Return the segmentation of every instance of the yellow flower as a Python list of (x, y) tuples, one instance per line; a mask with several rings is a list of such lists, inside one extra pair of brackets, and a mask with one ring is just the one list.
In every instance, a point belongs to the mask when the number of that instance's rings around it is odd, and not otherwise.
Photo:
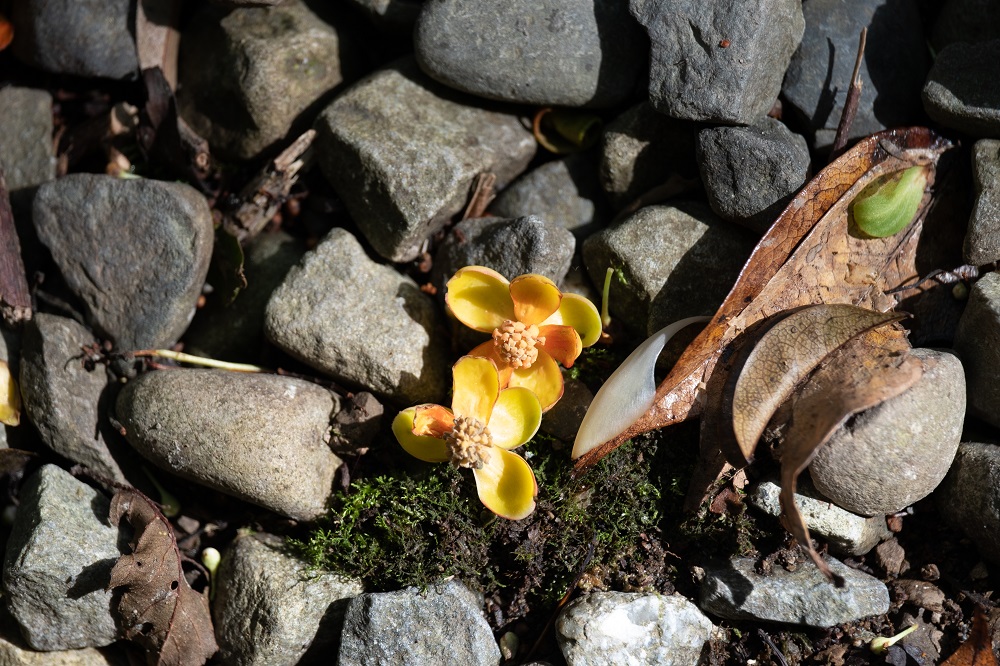
[(526, 517), (534, 510), (537, 485), (533, 472), (524, 459), (509, 451), (526, 443), (538, 430), (542, 412), (537, 398), (530, 390), (523, 388), (501, 389), (497, 368), (490, 359), (464, 356), (453, 367), (453, 396), (451, 409), (432, 404), (420, 405), (401, 411), (393, 421), (392, 429), (401, 446), (410, 454), (426, 462), (451, 462), (454, 466), (472, 468), (480, 499), (486, 507), (501, 517), (516, 520)]
[(526, 387), (537, 395), (544, 412), (552, 407), (563, 394), (563, 379), (557, 361), (567, 368), (571, 367), (582, 350), (598, 340), (602, 331), (599, 310), (587, 299), (572, 293), (563, 294), (549, 278), (534, 274), (522, 275), (509, 282), (497, 272), (481, 266), (469, 266), (459, 270), (447, 283), (446, 302), (457, 319), (470, 328), (492, 334), (493, 340), (477, 346), (469, 354), (492, 359), (499, 370), (501, 386)]

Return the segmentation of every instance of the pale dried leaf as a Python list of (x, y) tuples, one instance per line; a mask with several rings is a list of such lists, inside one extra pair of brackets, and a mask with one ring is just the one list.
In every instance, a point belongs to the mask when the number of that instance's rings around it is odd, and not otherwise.
[(177, 27), (181, 0), (140, 0), (136, 3), (135, 26), (135, 39), (140, 71), (157, 67), (161, 69), (171, 89), (175, 91), (177, 84), (177, 67), (180, 36)]

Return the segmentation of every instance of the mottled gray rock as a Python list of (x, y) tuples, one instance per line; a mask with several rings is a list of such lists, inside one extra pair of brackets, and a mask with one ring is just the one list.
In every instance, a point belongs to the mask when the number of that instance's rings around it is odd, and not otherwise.
[(713, 314), (727, 293), (754, 246), (753, 234), (721, 220), (704, 204), (690, 202), (667, 206), (649, 206), (641, 209), (618, 225), (590, 237), (583, 245), (583, 259), (594, 284), (603, 285), (606, 268), (622, 269), (625, 281), (612, 278), (609, 300), (611, 313), (637, 332), (655, 331), (667, 323), (684, 317)]
[[(307, 108), (341, 83), (340, 41), (335, 30), (315, 16), (301, 0), (292, 0), (273, 7), (248, 7), (235, 9), (222, 17), (215, 11), (200, 15), (182, 37), (179, 71), (178, 107), (183, 118), (218, 151), (248, 159), (286, 139), (291, 140), (294, 123)], [(307, 126), (312, 118), (303, 118)]]
[(360, 453), (362, 449), (368, 447), (378, 434), (383, 422), (384, 407), (371, 392), (361, 391), (353, 394), (333, 419), (331, 445), (336, 453)]
[(695, 605), (680, 595), (666, 595), (617, 592), (594, 592), (570, 603), (560, 614), (555, 626), (557, 639), (568, 666), (617, 666), (623, 664), (657, 664), (661, 666), (685, 666), (698, 663), (707, 652), (707, 644), (715, 626)]
[(286, 376), (236, 373), (213, 370), (174, 370), (146, 373), (129, 382), (118, 396), (116, 412), (131, 445), (157, 466), (199, 483), (298, 520), (312, 520), (323, 514), (340, 460), (329, 448), (329, 421), (339, 408), (336, 396), (316, 384)]
[(400, 33), (411, 31), (419, 15), (422, 5), (422, 0), (348, 0), (354, 5), (366, 13), (376, 26), (384, 30)]
[(111, 568), (122, 552), (118, 544), (127, 547), (127, 537), (120, 540), (118, 528), (107, 524), (109, 502), (107, 498), (55, 465), (46, 465), (27, 480), (21, 490), (21, 500), (7, 546), (3, 577), (6, 604), (20, 626), (22, 634), (31, 648), (38, 650), (61, 650), (109, 645), (119, 637), (111, 611), (112, 592), (104, 588), (110, 579)]
[(213, 607), (221, 658), (225, 663), (243, 666), (291, 666), (320, 657), (324, 663), (330, 663), (338, 642), (344, 611), (349, 599), (363, 592), (362, 581), (344, 578), (333, 574), (310, 571), (307, 564), (283, 551), (281, 539), (266, 540), (262, 535), (245, 534), (237, 537), (227, 550), (219, 568)]
[(1000, 373), (1000, 273), (992, 272), (982, 277), (971, 289), (968, 303), (956, 330), (954, 345), (955, 351), (962, 360), (966, 377), (968, 408), (969, 413), (1000, 427), (1000, 384), (996, 381)]
[(650, 101), (657, 110), (674, 118), (726, 124), (751, 124), (768, 113), (778, 95), (789, 60), (802, 39), (804, 24), (801, 3), (796, 0), (731, 0), (707, 3), (696, 0), (630, 0), (631, 12), (647, 30), (651, 44), (649, 87)]
[(125, 654), (114, 647), (99, 649), (94, 648), (48, 651), (37, 651), (30, 648), (21, 636), (16, 623), (4, 608), (0, 613), (3, 617), (0, 621), (0, 666), (129, 666), (129, 661)]
[(547, 412), (543, 415), (541, 430), (550, 435), (566, 442), (573, 442), (579, 429), (581, 422), (591, 403), (594, 396), (584, 383), (575, 379), (567, 379), (564, 384), (564, 393), (557, 403)]
[(713, 211), (725, 219), (738, 222), (761, 233), (767, 230), (794, 195), (806, 181), (810, 164), (810, 154), (804, 137), (793, 133), (782, 123), (771, 118), (765, 118), (752, 127), (719, 127), (702, 130), (698, 136), (697, 153), (701, 176)]
[(977, 546), (981, 555), (995, 563), (1000, 563), (1000, 446), (990, 443), (964, 442), (960, 446), (948, 475), (935, 494), (939, 508), (948, 524), (958, 526)]
[(605, 107), (623, 102), (633, 91), (644, 64), (645, 51), (640, 29), (629, 16), (626, 3), (615, 0), (542, 0), (517, 4), (472, 2), (465, 0), (440, 0), (424, 4), (415, 29), (414, 39), (416, 55), (422, 69), (435, 79), (460, 90), (487, 98), (524, 104)]
[(20, 60), (39, 68), (53, 73), (103, 77), (118, 79), (136, 76), (139, 65), (130, 16), (134, 10), (132, 0), (20, 0), (13, 6), (12, 19), (15, 37), (11, 49)]
[(860, 73), (863, 91), (849, 137), (855, 139), (886, 128), (906, 125), (916, 120), (920, 93), (928, 65), (927, 50), (917, 3), (912, 0), (811, 0), (803, 4), (805, 31), (801, 44), (791, 61), (781, 90), (790, 106), (815, 133), (815, 147), (824, 148), (832, 144), (842, 113), (856, 58), (860, 30), (868, 27), (866, 50)]
[(534, 154), (537, 142), (515, 115), (478, 108), (424, 76), (409, 57), (371, 75), (340, 95), (321, 115), (315, 124), (319, 134), (316, 146), (323, 173), (338, 192), (359, 228), (379, 254), (393, 261), (409, 261), (417, 256), (425, 239), (438, 230), (466, 205), (473, 179), (483, 171), (496, 174), (498, 190), (523, 171)]
[(988, 41), (1000, 38), (1000, 3), (996, 0), (947, 0), (938, 14), (931, 33), (930, 43), (936, 53), (954, 42), (967, 42), (972, 43)]
[(912, 353), (923, 361), (924, 373), (915, 384), (901, 394), (856, 416), (838, 430), (818, 452), (809, 468), (812, 480), (818, 491), (843, 508), (865, 516), (893, 513), (929, 495), (943, 480), (958, 448), (965, 416), (966, 392), (963, 365), (956, 356), (946, 352), (916, 348)]
[(360, 666), (368, 664), (381, 664), (457, 666), (497, 665), (502, 656), (482, 610), (483, 598), (470, 590), (457, 578), (421, 591), (416, 587), (393, 592), (360, 594), (347, 606), (340, 646), (338, 666)]
[(945, 126), (979, 137), (1000, 138), (1000, 92), (994, 84), (1000, 74), (1000, 38), (991, 41), (972, 44), (964, 43), (953, 43), (939, 52), (929, 73), (923, 91), (924, 108), (930, 117)]
[(39, 238), (48, 248), (68, 285), (84, 304), (94, 331), (111, 339), (120, 350), (168, 347), (177, 341), (191, 319), (207, 273), (213, 242), (212, 215), (203, 196), (185, 184), (141, 179), (120, 179), (105, 175), (73, 174), (40, 186), (33, 203), (33, 219)]
[(5, 175), (7, 190), (15, 197), (21, 190), (39, 185), (55, 178), (56, 162), (53, 140), (52, 97), (47, 91), (10, 86), (0, 89), (0, 167)]
[(975, 199), (964, 244), (963, 255), (967, 263), (979, 266), (1000, 260), (1000, 140), (981, 140), (975, 143), (973, 154), (973, 183)]
[(837, 589), (810, 560), (791, 571), (775, 566), (770, 576), (756, 573), (754, 558), (735, 558), (726, 564), (705, 567), (705, 577), (701, 585), (698, 605), (704, 612), (733, 620), (750, 620), (794, 624), (824, 628), (887, 612), (890, 606), (887, 587), (876, 578), (846, 566), (829, 556), (826, 561), (834, 573), (844, 578), (846, 585)]
[(372, 261), (356, 239), (346, 230), (334, 229), (288, 275), (269, 301), (265, 319), (265, 333), (269, 340), (291, 355), (341, 381), (366, 388), (400, 403), (415, 404), (442, 400), (450, 384), (450, 364), (442, 323), (431, 297), (423, 293), (413, 281), (392, 268)]

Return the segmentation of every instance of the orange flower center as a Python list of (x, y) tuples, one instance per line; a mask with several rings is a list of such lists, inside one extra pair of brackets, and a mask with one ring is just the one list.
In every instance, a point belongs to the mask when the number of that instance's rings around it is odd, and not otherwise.
[(535, 325), (527, 326), (523, 323), (518, 321), (505, 320), (502, 325), (493, 331), (492, 336), (500, 358), (514, 368), (529, 368), (537, 360), (538, 352), (536, 345), (545, 343), (545, 338), (539, 335), (539, 328)]
[(456, 415), (453, 429), (444, 435), (444, 439), (449, 449), (452, 464), (456, 466), (477, 469), (481, 469), (485, 463), (489, 461), (492, 438), (486, 426), (476, 418)]

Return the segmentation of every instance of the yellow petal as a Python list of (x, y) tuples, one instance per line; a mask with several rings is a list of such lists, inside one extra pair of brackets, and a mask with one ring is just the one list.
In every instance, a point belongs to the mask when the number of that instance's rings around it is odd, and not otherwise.
[(449, 308), (458, 320), (473, 329), (486, 332), (491, 332), (505, 321), (515, 319), (514, 308), (510, 293), (510, 284), (503, 276), (489, 268), (477, 266), (469, 266), (458, 270), (452, 278), (447, 282), (445, 299)]
[(495, 364), (488, 358), (465, 356), (458, 360), (453, 367), (453, 391), (452, 410), (456, 416), (474, 417), (483, 424), (487, 424), (500, 391), (499, 377)]
[(21, 405), (20, 396), (16, 380), (12, 377), (8, 364), (4, 361), (0, 361), (0, 423), (16, 427), (19, 423)]
[(443, 406), (432, 404), (416, 405), (412, 430), (413, 434), (419, 436), (428, 436), (438, 438), (442, 438), (454, 428), (454, 416), (452, 412)]
[(535, 434), (540, 426), (542, 414), (541, 406), (538, 399), (532, 391), (521, 386), (501, 391), (488, 425), (494, 446), (506, 449), (514, 449), (530, 440)]
[(533, 473), (525, 460), (519, 456), (506, 450), (493, 447), (490, 451), (490, 458), (481, 469), (473, 470), (480, 500), (489, 509), (501, 517), (513, 520), (519, 520), (531, 514), (535, 507), (534, 499), (537, 494), (537, 484)]
[(544, 343), (539, 344), (542, 349), (565, 367), (571, 367), (582, 351), (583, 346), (579, 335), (573, 327), (564, 325), (544, 325), (539, 328), (539, 336), (544, 338)]
[(435, 437), (414, 435), (412, 431), (416, 408), (412, 407), (400, 412), (395, 418), (392, 424), (392, 430), (400, 444), (406, 452), (415, 457), (426, 462), (447, 462), (450, 458), (446, 443), (441, 439)]
[(495, 343), (491, 340), (475, 347), (468, 355), (473, 356), (487, 358), (493, 361), (497, 368), (499, 376), (500, 388), (502, 389), (508, 386), (513, 368), (509, 364), (502, 360), (497, 352)]
[(509, 383), (509, 387), (526, 387), (535, 394), (539, 401), (543, 412), (548, 411), (561, 397), (563, 393), (563, 378), (558, 365), (553, 358), (543, 350), (539, 350), (538, 357), (529, 369), (522, 368), (513, 370)]
[(581, 339), (583, 347), (588, 347), (594, 344), (600, 337), (602, 330), (601, 318), (597, 307), (588, 299), (577, 294), (565, 293), (557, 311), (542, 323), (547, 324), (560, 324), (572, 326), (578, 333)]
[(541, 275), (533, 274), (527, 274), (515, 278), (510, 284), (509, 290), (516, 319), (527, 325), (539, 324), (559, 309), (562, 294), (553, 281)]

